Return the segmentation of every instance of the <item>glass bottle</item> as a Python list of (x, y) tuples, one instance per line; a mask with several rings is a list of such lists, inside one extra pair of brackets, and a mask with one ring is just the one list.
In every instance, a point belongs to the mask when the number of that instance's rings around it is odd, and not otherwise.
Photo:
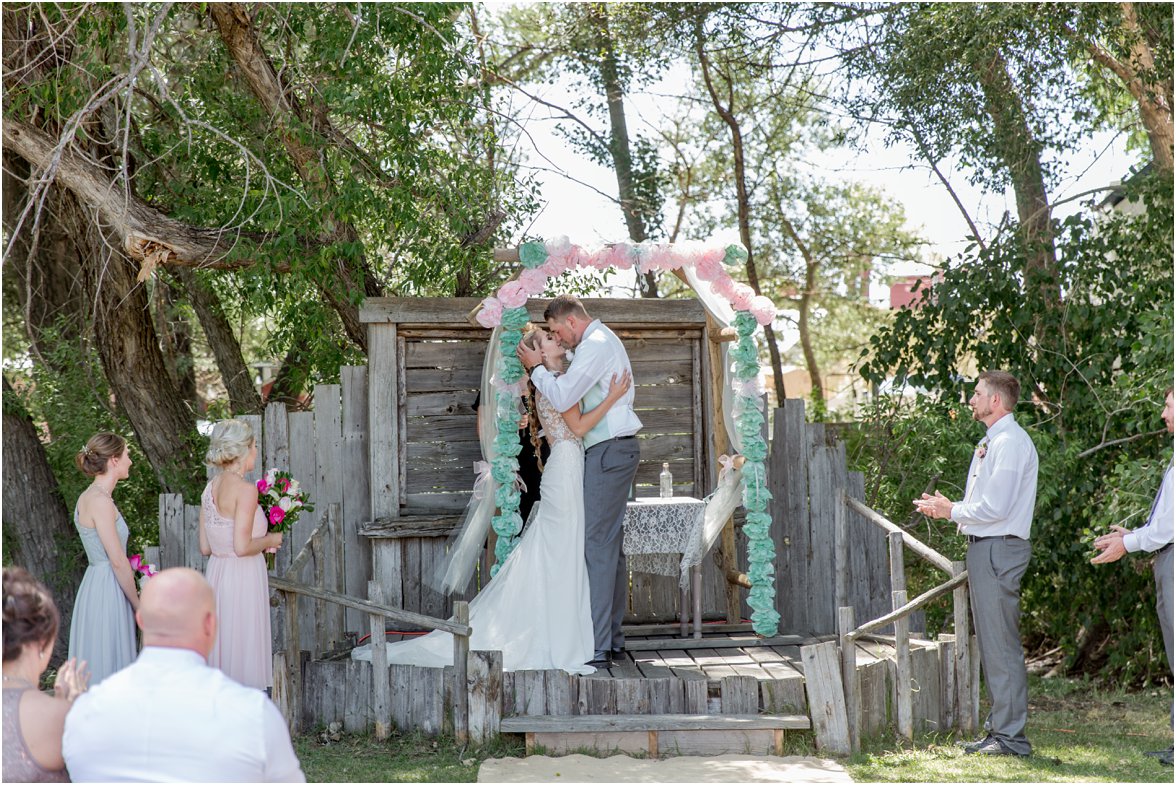
[(673, 498), (673, 481), (668, 462), (662, 464), (662, 470), (659, 477), (660, 485), (660, 498)]

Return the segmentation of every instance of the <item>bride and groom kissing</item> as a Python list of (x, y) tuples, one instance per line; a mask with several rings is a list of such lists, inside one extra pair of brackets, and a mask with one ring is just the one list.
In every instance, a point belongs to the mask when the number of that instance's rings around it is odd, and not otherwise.
[[(539, 502), (518, 543), (495, 576), (470, 603), (471, 650), (501, 650), (505, 671), (558, 669), (585, 675), (609, 664), (625, 645), (621, 627), (628, 600), (628, 570), (622, 549), (624, 512), (640, 459), (639, 441), (634, 436), (643, 426), (633, 410), (632, 367), (622, 342), (609, 328), (590, 316), (578, 298), (565, 294), (552, 299), (544, 313), (545, 327), (527, 332), (516, 353), (529, 375), (531, 395), (551, 451), (543, 469)], [(388, 662), (436, 667), (452, 664), (453, 648), (450, 633), (437, 631), (418, 638), (387, 645)], [(567, 349), (574, 349), (574, 359), (567, 361)]]

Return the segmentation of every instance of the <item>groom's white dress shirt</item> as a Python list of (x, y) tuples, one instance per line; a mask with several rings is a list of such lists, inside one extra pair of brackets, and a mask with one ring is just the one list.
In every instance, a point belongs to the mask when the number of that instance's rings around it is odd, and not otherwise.
[(1037, 489), (1038, 455), (1030, 438), (1009, 413), (989, 427), (985, 438), (974, 453), (969, 471), (964, 500), (952, 505), (951, 519), (959, 524), (961, 533), (978, 537), (1014, 536), (1029, 540)]
[[(574, 358), (567, 372), (558, 377), (541, 364), (532, 369), (531, 379), (537, 389), (562, 413), (584, 400), (584, 410), (590, 410), (606, 397), (612, 377), (632, 368), (621, 340), (607, 327), (598, 320), (593, 320), (585, 330), (575, 351)], [(585, 449), (611, 438), (635, 435), (643, 425), (633, 409), (635, 387), (631, 387), (612, 407), (601, 421), (584, 439)]]
[(1129, 552), (1154, 552), (1173, 542), (1173, 516), (1174, 512), (1173, 493), (1173, 468), (1170, 464), (1161, 483), (1159, 492), (1146, 525), (1123, 535), (1123, 546)]
[(211, 666), (195, 651), (178, 648), (146, 647), (136, 661), (77, 698), (66, 718), (62, 744), (63, 756), (73, 782), (306, 782), (291, 743), (289, 732), (279, 711), (262, 691), (242, 686)]

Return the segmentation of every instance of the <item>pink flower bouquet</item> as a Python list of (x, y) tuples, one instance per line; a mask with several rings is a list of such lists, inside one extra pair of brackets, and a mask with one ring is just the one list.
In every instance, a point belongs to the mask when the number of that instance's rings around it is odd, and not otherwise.
[(140, 591), (145, 582), (157, 574), (156, 565), (145, 562), (145, 557), (141, 554), (132, 554), (128, 560), (130, 565), (138, 580)]
[[(265, 516), (269, 532), (285, 532), (294, 525), (302, 511), (313, 511), (314, 507), (309, 503), (307, 495), (290, 473), (270, 468), (256, 484), (258, 492), (258, 502)], [(267, 569), (273, 570), (275, 549), (266, 549)]]

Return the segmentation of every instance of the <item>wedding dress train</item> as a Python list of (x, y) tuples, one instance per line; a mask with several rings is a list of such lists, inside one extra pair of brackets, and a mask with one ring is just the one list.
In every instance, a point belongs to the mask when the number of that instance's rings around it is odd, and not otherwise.
[[(519, 542), (496, 575), (470, 603), (471, 650), (501, 650), (505, 671), (559, 669), (575, 674), (590, 674), (596, 669), (585, 664), (594, 656), (594, 634), (591, 617), (588, 577), (584, 557), (583, 445), (567, 426), (561, 415), (540, 395), (537, 410), (552, 447), (542, 475), (540, 499)], [(418, 638), (386, 644), (389, 663), (439, 667), (453, 664), (453, 638), (449, 632), (435, 631)], [(370, 645), (352, 650), (353, 659), (371, 660)]]

